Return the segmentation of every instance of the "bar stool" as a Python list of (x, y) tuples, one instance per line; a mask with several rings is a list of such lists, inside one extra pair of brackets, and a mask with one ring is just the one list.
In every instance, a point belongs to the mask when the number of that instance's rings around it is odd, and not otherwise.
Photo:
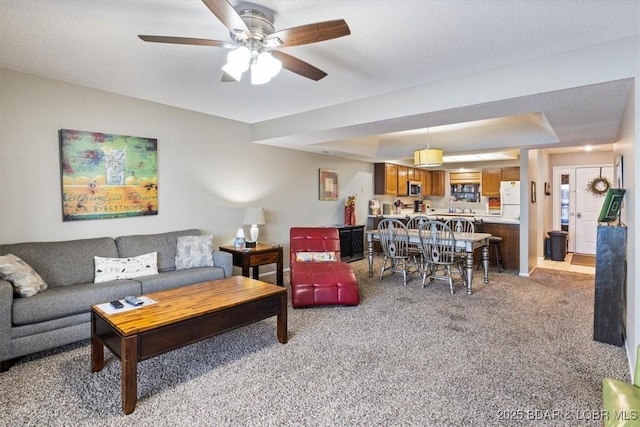
[[(499, 274), (502, 270), (506, 270), (504, 263), (501, 256), (501, 244), (503, 241), (502, 237), (492, 235), (489, 239), (489, 251), (491, 251), (492, 247), (494, 248), (497, 268)], [(479, 219), (474, 221), (475, 228), (477, 232), (484, 232), (484, 224), (483, 219)], [(481, 269), (482, 264), (482, 260), (480, 260), (477, 266), (477, 270)]]

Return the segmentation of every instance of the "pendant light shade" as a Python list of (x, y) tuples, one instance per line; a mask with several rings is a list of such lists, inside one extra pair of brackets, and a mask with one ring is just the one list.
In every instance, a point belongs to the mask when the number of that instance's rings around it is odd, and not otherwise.
[(418, 150), (414, 151), (414, 165), (422, 167), (435, 167), (443, 165), (443, 149), (432, 149), (428, 148), (426, 149)]
[(427, 129), (427, 147), (428, 148), (414, 151), (414, 165), (420, 167), (437, 167), (443, 165), (443, 150), (438, 148), (431, 149), (429, 145), (429, 129)]

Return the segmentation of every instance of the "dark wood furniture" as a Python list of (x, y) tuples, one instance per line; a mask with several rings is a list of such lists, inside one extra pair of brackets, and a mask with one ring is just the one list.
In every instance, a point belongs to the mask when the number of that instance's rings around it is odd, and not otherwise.
[(273, 263), (277, 264), (277, 284), (283, 287), (283, 248), (279, 245), (273, 245), (261, 243), (257, 243), (255, 248), (236, 248), (233, 246), (220, 246), (219, 250), (231, 253), (233, 257), (233, 265), (242, 268), (242, 275), (249, 278), (249, 268), (253, 269), (252, 277), (257, 280), (259, 277), (259, 266)]
[[(489, 233), (498, 237), (502, 237), (501, 248), (501, 256), (503, 263), (503, 267), (508, 270), (520, 270), (519, 242), (520, 224), (490, 223), (484, 222), (482, 226), (476, 225), (476, 231)], [(490, 265), (497, 265), (496, 260), (496, 255), (494, 250), (490, 250), (489, 255)], [(476, 255), (475, 263), (480, 262), (480, 258)]]
[(240, 276), (228, 278), (144, 295), (156, 303), (119, 313), (108, 314), (97, 305), (91, 307), (91, 364), (92, 372), (100, 371), (104, 365), (104, 346), (121, 360), (121, 393), (123, 413), (128, 414), (134, 411), (137, 401), (137, 362), (144, 360), (230, 330), (277, 315), (277, 337), (281, 344), (287, 343), (287, 290), (282, 287)]
[(626, 257), (627, 227), (621, 226), (600, 225), (597, 229), (595, 285), (594, 314), (594, 340), (618, 346), (624, 346), (624, 321), (626, 309), (625, 285), (626, 281)]
[(339, 232), (341, 255), (342, 262), (351, 262), (363, 259), (364, 257), (364, 225), (357, 225), (353, 226), (347, 225), (342, 226), (337, 226)]

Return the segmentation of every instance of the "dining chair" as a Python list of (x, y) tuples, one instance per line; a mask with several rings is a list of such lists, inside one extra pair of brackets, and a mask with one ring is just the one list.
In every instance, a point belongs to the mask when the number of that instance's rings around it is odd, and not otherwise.
[[(379, 222), (378, 227), (378, 233), (384, 257), (379, 279), (382, 280), (385, 271), (389, 270), (393, 273), (399, 272), (403, 274), (403, 284), (407, 285), (407, 273), (410, 273), (411, 259), (417, 271), (420, 271), (416, 260), (416, 256), (410, 252), (409, 235), (408, 229), (404, 223), (397, 219), (393, 218), (387, 218)], [(391, 264), (387, 267), (388, 262)]]
[[(464, 217), (453, 217), (444, 222), (451, 228), (452, 232), (457, 233), (475, 233), (475, 226), (474, 221)], [(458, 270), (462, 278), (466, 281), (466, 276), (464, 272), (465, 268), (466, 258), (466, 251), (461, 248), (456, 248), (455, 253), (456, 263)]]
[(422, 274), (422, 288), (425, 288), (427, 277), (430, 281), (435, 280), (445, 280), (449, 283), (451, 294), (454, 295), (453, 280), (451, 270), (451, 266), (456, 265), (456, 241), (452, 230), (446, 223), (438, 221), (431, 221), (421, 225), (418, 231), (423, 250), (423, 254), (426, 264)]
[[(419, 274), (422, 274), (422, 268), (424, 267), (425, 261), (423, 255), (422, 247), (420, 243), (414, 243), (410, 242), (410, 246), (409, 250), (411, 255), (419, 260), (418, 266), (420, 270)], [(406, 225), (409, 230), (418, 230), (421, 224), (425, 223), (430, 221), (431, 219), (424, 215), (419, 215), (411, 217), (407, 222)]]

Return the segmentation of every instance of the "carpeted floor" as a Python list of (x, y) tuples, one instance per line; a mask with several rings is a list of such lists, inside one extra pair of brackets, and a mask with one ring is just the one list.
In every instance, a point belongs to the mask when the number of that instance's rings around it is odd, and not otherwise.
[(581, 254), (573, 254), (571, 260), (570, 264), (577, 265), (593, 267), (595, 267), (595, 264), (596, 260), (595, 255)]
[(63, 426), (381, 426), (391, 425), (448, 426), (600, 426), (601, 382), (605, 376), (629, 381), (628, 365), (624, 349), (593, 341), (593, 276), (537, 269), (531, 278), (518, 277), (515, 273), (492, 273), (489, 286), (476, 274), (473, 295), (469, 297), (459, 285), (453, 298), (444, 282), (421, 289), (416, 278), (403, 287), (400, 276), (380, 280), (367, 277), (367, 261), (352, 262), (361, 288), (361, 305), (354, 307), (328, 307), (289, 311), (289, 344), (278, 344), (272, 318), (140, 363), (138, 367), (138, 405), (129, 416), (122, 415), (120, 399), (120, 363), (107, 352), (105, 369), (91, 374), (89, 344), (84, 342), (22, 358), (7, 372), (0, 374), (0, 426), (30, 425)]

